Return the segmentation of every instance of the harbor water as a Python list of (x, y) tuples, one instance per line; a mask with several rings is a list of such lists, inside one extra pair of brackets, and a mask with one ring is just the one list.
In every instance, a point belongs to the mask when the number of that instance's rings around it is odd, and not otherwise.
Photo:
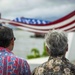
[(31, 53), (31, 49), (33, 48), (37, 48), (40, 52), (41, 54), (43, 50), (43, 48), (44, 38), (32, 38), (29, 36), (34, 36), (34, 33), (29, 32), (21, 30), (14, 30), (14, 35), (16, 38), (14, 48), (13, 50), (14, 54), (18, 56), (26, 59), (28, 54), (29, 56)]

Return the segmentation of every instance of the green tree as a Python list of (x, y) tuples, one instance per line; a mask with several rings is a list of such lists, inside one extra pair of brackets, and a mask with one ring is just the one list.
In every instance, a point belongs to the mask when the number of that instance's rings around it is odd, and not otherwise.
[(33, 53), (34, 57), (40, 57), (40, 54), (38, 49), (34, 48), (30, 51), (34, 53), (34, 55)]
[(40, 54), (38, 49), (36, 48), (32, 48), (31, 51), (31, 53), (34, 53), (32, 55), (28, 55), (27, 58), (29, 59), (36, 58), (40, 57)]
[(42, 55), (40, 55), (39, 50), (36, 48), (32, 48), (31, 51), (32, 55), (28, 55), (27, 58), (30, 59), (35, 58), (48, 56), (48, 52), (47, 54), (45, 43), (44, 43), (43, 47), (43, 51)]

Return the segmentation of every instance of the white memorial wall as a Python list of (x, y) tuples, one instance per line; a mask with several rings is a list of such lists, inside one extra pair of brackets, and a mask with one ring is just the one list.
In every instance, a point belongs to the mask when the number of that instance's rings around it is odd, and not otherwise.
[(69, 33), (68, 34), (68, 51), (66, 55), (66, 56), (70, 61), (74, 61), (75, 59), (75, 32), (71, 32)]

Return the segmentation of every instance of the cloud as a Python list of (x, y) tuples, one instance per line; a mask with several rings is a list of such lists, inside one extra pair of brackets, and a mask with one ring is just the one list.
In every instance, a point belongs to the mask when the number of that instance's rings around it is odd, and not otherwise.
[(66, 0), (61, 1), (63, 0), (59, 1), (61, 0), (0, 0), (0, 11), (2, 14), (2, 16), (3, 18), (14, 19), (14, 18), (24, 16), (25, 17), (34, 18), (47, 19), (47, 18), (56, 16), (57, 17), (62, 16), (74, 10), (75, 10), (75, 0), (68, 0), (70, 1)]

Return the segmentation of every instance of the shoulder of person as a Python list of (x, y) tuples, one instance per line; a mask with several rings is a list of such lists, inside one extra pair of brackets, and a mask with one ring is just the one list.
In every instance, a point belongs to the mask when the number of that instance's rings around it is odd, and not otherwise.
[(44, 67), (47, 65), (45, 64), (49, 61), (47, 61), (45, 62), (39, 66), (35, 68), (32, 72), (32, 75), (40, 75), (37, 73), (43, 73), (44, 69)]
[(71, 66), (71, 71), (73, 71), (75, 75), (75, 66), (73, 63), (69, 63)]
[(75, 65), (69, 61), (68, 60), (67, 64), (66, 64), (69, 69), (70, 69), (73, 74), (74, 72), (74, 75), (75, 75)]
[(43, 73), (44, 71), (44, 67), (40, 66), (38, 67), (37, 67), (32, 71), (32, 75), (38, 75)]
[(24, 63), (22, 62), (27, 63), (26, 59), (13, 55), (11, 56), (15, 61), (20, 62), (21, 62)]

